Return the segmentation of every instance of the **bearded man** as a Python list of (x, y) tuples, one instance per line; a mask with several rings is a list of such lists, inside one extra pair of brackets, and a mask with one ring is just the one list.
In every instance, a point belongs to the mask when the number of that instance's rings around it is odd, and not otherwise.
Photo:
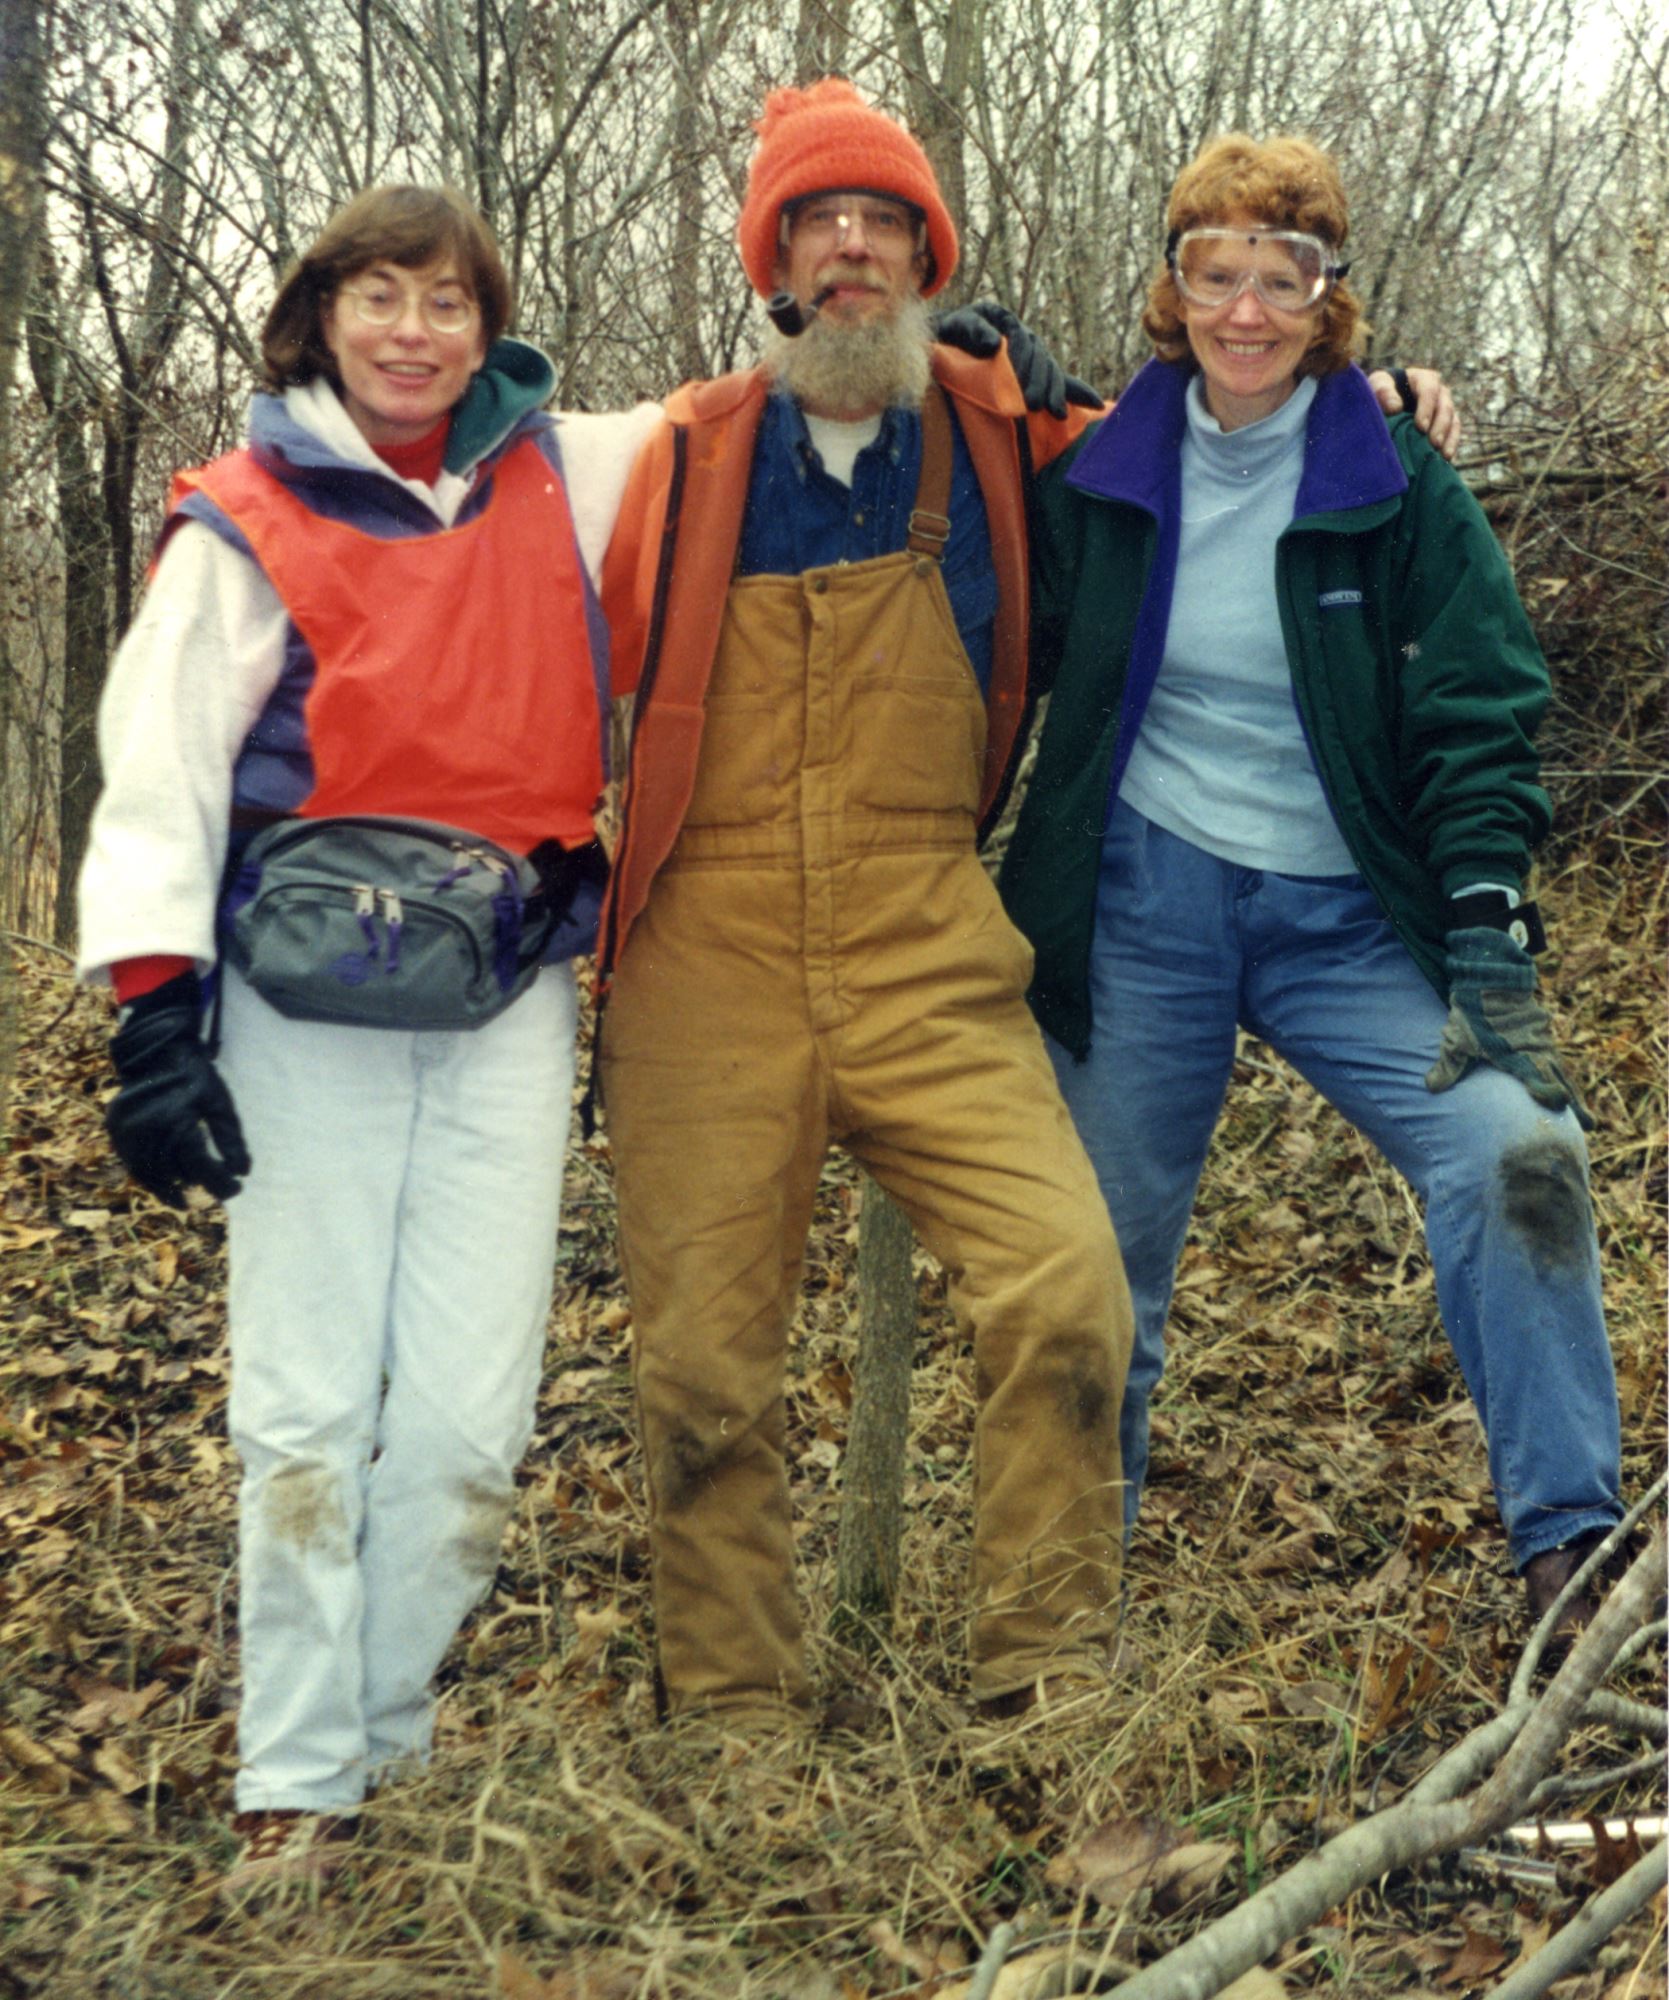
[(1105, 1674), (1117, 1592), (1122, 1500), (1117, 1423), (1131, 1337), (1129, 1296), (1104, 1205), (1025, 1002), (1032, 953), (1004, 915), (974, 847), (1008, 787), (1026, 708), (1026, 476), (1071, 443), (1088, 412), (1029, 413), (1006, 355), (984, 360), (932, 344), (925, 303), (955, 269), (957, 235), (921, 146), (840, 79), (768, 98), (738, 233), (746, 274), (761, 296), (783, 288), (817, 315), (800, 336), (774, 335), (758, 369), (678, 390), (635, 466), (604, 576), (616, 694), (634, 705), (622, 821), (600, 955), (607, 1000), (601, 1043), (648, 1488), (659, 1674), (666, 1712), (768, 1733), (812, 1711), (793, 1577), (783, 1398), (786, 1345), (820, 1168), (837, 1142), (896, 1199), (945, 1271), (976, 1362), (970, 1651), (974, 1697), (1008, 1706)]

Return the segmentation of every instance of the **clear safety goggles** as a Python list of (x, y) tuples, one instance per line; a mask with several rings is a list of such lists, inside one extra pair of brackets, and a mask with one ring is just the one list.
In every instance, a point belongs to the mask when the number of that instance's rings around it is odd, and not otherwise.
[(1212, 226), (1172, 232), (1165, 252), (1180, 294), (1186, 302), (1206, 309), (1224, 306), (1235, 300), (1249, 285), (1266, 308), (1296, 313), (1313, 307), (1351, 267), (1335, 261), (1334, 249), (1317, 235), (1289, 230)]
[(879, 250), (921, 250), (924, 246), (925, 218), (912, 204), (863, 190), (850, 190), (813, 194), (784, 207), (780, 224), (781, 244), (815, 242), (832, 248), (843, 246), (859, 226), (865, 241)]
[(392, 280), (373, 275), (343, 285), (340, 294), (360, 320), (374, 326), (390, 326), (402, 318), (409, 302), (414, 300), (425, 323), (437, 334), (458, 334), (472, 325), (479, 310), (470, 295), (458, 285), (444, 284), (429, 290), (402, 286)]

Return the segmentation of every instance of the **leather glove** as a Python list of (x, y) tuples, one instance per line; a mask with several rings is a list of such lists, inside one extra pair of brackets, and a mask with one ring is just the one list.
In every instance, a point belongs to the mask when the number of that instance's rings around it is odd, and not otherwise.
[(112, 1144), (136, 1181), (167, 1204), (182, 1207), (185, 1187), (198, 1184), (223, 1202), (237, 1193), (252, 1165), (232, 1098), (201, 1038), (200, 989), (196, 972), (185, 972), (132, 1002), (124, 1011), (110, 1050), (121, 1087), (106, 1109), (106, 1123)]
[(1102, 399), (1088, 384), (1064, 372), (1044, 342), (1008, 308), (989, 300), (938, 315), (933, 324), (934, 338), (980, 358), (994, 357), (1006, 336), (1010, 360), (1028, 410), (1046, 410), (1057, 419), (1064, 418), (1068, 403), (1099, 409)]
[(552, 931), (569, 916), (582, 889), (589, 888), (599, 892), (607, 883), (608, 863), (600, 843), (594, 840), (578, 847), (565, 848), (555, 839), (546, 839), (532, 849), (527, 857), (539, 874), (539, 914), (546, 918)]
[(1450, 1011), (1441, 1038), (1438, 1059), (1424, 1080), (1434, 1093), (1451, 1087), (1482, 1060), (1521, 1082), (1538, 1104), (1554, 1113), (1569, 1108), (1587, 1132), (1595, 1126), (1555, 1051), (1548, 1015), (1534, 997), (1538, 974), (1529, 953), (1502, 930), (1482, 927), (1455, 930), (1447, 933), (1447, 972), (1450, 984)]

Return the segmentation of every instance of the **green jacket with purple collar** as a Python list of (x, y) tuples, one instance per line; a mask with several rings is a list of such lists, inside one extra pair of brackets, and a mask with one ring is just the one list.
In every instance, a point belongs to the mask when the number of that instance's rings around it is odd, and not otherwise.
[[(1297, 711), (1336, 821), (1363, 877), (1425, 976), (1444, 995), (1446, 899), (1476, 883), (1521, 884), (1550, 817), (1532, 740), (1549, 696), (1548, 672), (1497, 539), (1463, 482), (1406, 417), (1386, 423), (1357, 368), (1321, 378), (1307, 423), (1304, 468), (1292, 521), (1276, 543), (1277, 596)], [(1038, 954), (1030, 1002), (1047, 1032), (1078, 1056), (1090, 1045), (1089, 965), (1102, 834), (1162, 659), (1178, 548), (1181, 447), (1190, 364), (1149, 362), (1108, 416), (1039, 478), (1034, 536), (1034, 673), (1052, 693), (1032, 781), (1000, 875), (1006, 906)]]

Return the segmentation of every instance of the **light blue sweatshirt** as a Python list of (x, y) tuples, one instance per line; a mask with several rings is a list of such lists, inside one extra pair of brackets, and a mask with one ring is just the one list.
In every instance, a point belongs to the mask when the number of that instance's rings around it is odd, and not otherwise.
[(1163, 828), (1236, 865), (1295, 875), (1347, 875), (1355, 865), (1326, 801), (1295, 706), (1275, 594), (1275, 544), (1291, 520), (1303, 468), (1306, 423), (1316, 384), (1307, 377), (1272, 416), (1226, 433), (1209, 413), (1198, 374), (1189, 386), (1181, 467), (1181, 521), (1178, 569), (1162, 665), (1122, 784), (1121, 796)]

